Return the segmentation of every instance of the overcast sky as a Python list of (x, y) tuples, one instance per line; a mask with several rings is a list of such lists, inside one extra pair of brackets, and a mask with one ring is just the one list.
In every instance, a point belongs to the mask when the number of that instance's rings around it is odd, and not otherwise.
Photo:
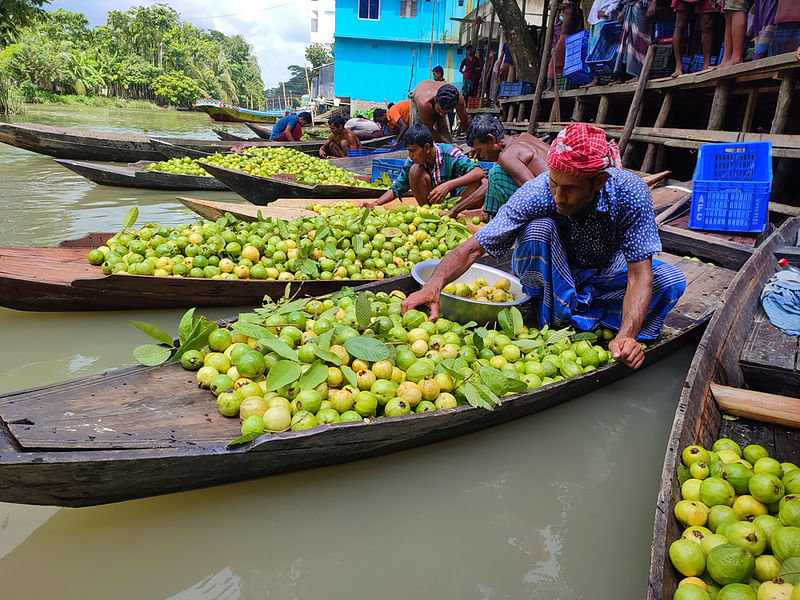
[[(291, 64), (305, 64), (304, 52), (310, 41), (310, 23), (301, 0), (263, 0), (259, 2), (244, 0), (166, 0), (160, 3), (169, 5), (180, 14), (180, 18), (203, 30), (214, 29), (231, 36), (238, 34), (243, 36), (251, 46), (251, 53), (257, 57), (266, 88), (274, 87), (278, 82), (287, 80), (292, 74), (285, 68)], [(127, 0), (53, 0), (43, 8), (50, 10), (60, 8), (84, 14), (89, 20), (92, 27), (105, 24), (108, 11), (113, 10), (125, 11), (132, 6), (146, 6), (158, 3), (150, 0), (131, 1)]]

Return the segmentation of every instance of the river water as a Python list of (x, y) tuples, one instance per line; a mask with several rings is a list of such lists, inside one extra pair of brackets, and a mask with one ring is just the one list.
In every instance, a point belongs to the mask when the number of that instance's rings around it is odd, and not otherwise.
[[(439, 444), (359, 462), (208, 489), (91, 508), (67, 509), (0, 503), (0, 598), (227, 600), (263, 598), (332, 599), (610, 599), (645, 598), (653, 517), (665, 444), (692, 350), (687, 348), (622, 381), (533, 416)], [(96, 186), (45, 157), (0, 144), (0, 245), (48, 245), (89, 232), (118, 230), (130, 206), (139, 206), (140, 220), (172, 225), (195, 219), (170, 193)], [(181, 310), (86, 313), (27, 313), (0, 308), (0, 394), (133, 365), (132, 348), (146, 341), (126, 320), (147, 320), (175, 333)], [(197, 113), (64, 107), (32, 107), (18, 120), (114, 131), (213, 138), (208, 117)], [(213, 319), (237, 313), (236, 308), (202, 310)], [(192, 195), (230, 201), (238, 198), (227, 192)]]

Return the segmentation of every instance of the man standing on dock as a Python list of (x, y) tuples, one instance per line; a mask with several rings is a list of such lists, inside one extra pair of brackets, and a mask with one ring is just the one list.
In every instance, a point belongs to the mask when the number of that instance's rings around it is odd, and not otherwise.
[(536, 307), (539, 325), (555, 327), (573, 326), (580, 330), (592, 330), (602, 325), (618, 332), (608, 346), (613, 358), (637, 370), (645, 360), (639, 340), (657, 339), (667, 315), (683, 293), (686, 283), (684, 275), (675, 266), (652, 259), (662, 249), (647, 184), (631, 172), (622, 170), (616, 145), (607, 141), (604, 130), (585, 123), (573, 123), (556, 136), (547, 156), (549, 171), (524, 184), (499, 211), (495, 219), (445, 256), (426, 284), (403, 302), (403, 311), (425, 304), (429, 306), (432, 320), (438, 316), (439, 298), (444, 286), (461, 275), (485, 252), (499, 257), (514, 246), (513, 268)]
[(270, 141), (299, 141), (302, 136), (302, 127), (311, 124), (312, 120), (312, 115), (308, 112), (302, 112), (298, 115), (287, 115), (278, 120), (272, 130), (270, 137)]
[(429, 130), (423, 124), (416, 124), (409, 128), (404, 138), (408, 156), (402, 172), (390, 189), (374, 202), (365, 202), (360, 206), (370, 208), (391, 202), (395, 197), (400, 198), (410, 189), (419, 205), (442, 202), (451, 192), (463, 187), (463, 195), (470, 195), (482, 185), (483, 171), (479, 165), (473, 162), (456, 146), (449, 144), (435, 144)]
[(507, 136), (501, 121), (496, 117), (487, 113), (477, 115), (472, 121), (467, 134), (467, 142), (472, 148), (472, 154), (480, 160), (498, 163), (488, 172), (488, 178), (480, 188), (472, 195), (463, 197), (449, 212), (449, 216), (455, 217), (465, 210), (483, 208), (489, 219), (493, 218), (501, 207), (520, 186), (547, 170), (546, 159), (550, 146), (532, 135), (525, 133), (515, 138)]
[(447, 114), (454, 109), (458, 115), (461, 126), (465, 128), (469, 126), (470, 118), (466, 111), (466, 104), (464, 99), (455, 87), (449, 83), (427, 80), (419, 83), (409, 95), (410, 101), (410, 124), (420, 123), (426, 126), (433, 136), (434, 142), (452, 143), (452, 139)]

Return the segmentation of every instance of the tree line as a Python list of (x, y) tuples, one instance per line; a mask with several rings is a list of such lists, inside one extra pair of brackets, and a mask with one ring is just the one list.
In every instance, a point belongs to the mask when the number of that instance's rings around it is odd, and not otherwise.
[(162, 104), (187, 105), (199, 98), (210, 97), (256, 109), (264, 105), (264, 86), (256, 58), (250, 54), (250, 46), (241, 35), (228, 36), (218, 31), (201, 29), (181, 20), (178, 12), (164, 4), (133, 7), (124, 12), (110, 10), (105, 25), (91, 28), (85, 15), (61, 9), (46, 13), (37, 8), (43, 1), (26, 2), (17, 0), (16, 5), (28, 8), (11, 21), (7, 31), (0, 26), (0, 111), (3, 106), (3, 93), (20, 95), (27, 101), (35, 101), (38, 96), (49, 94), (97, 95), (155, 101)]

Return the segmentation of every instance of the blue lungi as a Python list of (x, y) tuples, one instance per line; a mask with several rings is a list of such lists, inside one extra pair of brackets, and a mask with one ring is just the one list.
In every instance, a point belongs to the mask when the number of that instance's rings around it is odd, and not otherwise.
[[(552, 327), (572, 326), (581, 331), (590, 331), (602, 326), (618, 331), (622, 322), (622, 306), (627, 284), (627, 264), (622, 252), (618, 252), (607, 266), (601, 269), (571, 269), (555, 223), (551, 218), (541, 218), (529, 222), (514, 249), (513, 270), (522, 282), (525, 292), (532, 295), (541, 328), (547, 323)], [(648, 313), (638, 337), (641, 341), (656, 339), (660, 333), (666, 316), (675, 305), (687, 286), (685, 277), (678, 267), (653, 259), (653, 289)]]

